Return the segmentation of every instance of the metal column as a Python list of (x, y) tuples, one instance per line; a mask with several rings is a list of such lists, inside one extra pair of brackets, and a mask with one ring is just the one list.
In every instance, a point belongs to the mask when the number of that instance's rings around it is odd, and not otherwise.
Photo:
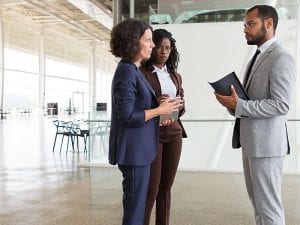
[(39, 109), (40, 109), (42, 113), (44, 109), (45, 110), (46, 107), (45, 102), (45, 53), (44, 36), (43, 29), (41, 29), (39, 37)]
[[(3, 21), (3, 17), (2, 12), (3, 8), (2, 1), (0, 3), (0, 39), (0, 70), (1, 68), (0, 77), (0, 110), (5, 110), (3, 109), (4, 93), (4, 34)], [(2, 113), (0, 119), (3, 119), (3, 115)]]
[(94, 42), (91, 47), (90, 53), (89, 56), (89, 109), (94, 110), (95, 110), (96, 106), (96, 45)]
[(135, 16), (135, 0), (130, 0), (129, 11), (129, 16), (130, 18), (134, 18)]
[[(296, 88), (295, 99), (295, 112), (296, 118), (298, 114), (299, 116), (300, 108), (299, 99), (297, 99), (300, 95), (300, 91), (299, 87), (300, 83), (299, 75), (300, 69), (300, 61), (299, 63), (300, 57), (300, 6), (298, 2), (297, 6), (298, 10), (298, 15), (296, 27), (296, 35), (295, 39), (296, 43), (296, 55), (295, 59), (297, 71), (296, 84), (295, 83)], [(300, 139), (298, 131), (299, 131), (298, 126), (296, 121), (295, 124), (295, 144), (296, 148), (294, 152), (296, 161), (296, 169), (298, 173), (300, 170), (300, 156), (298, 147), (300, 147)]]
[(121, 18), (122, 4), (122, 0), (113, 0), (113, 25), (115, 25), (119, 23), (119, 21), (120, 23), (122, 19)]
[[(115, 25), (122, 21), (122, 0), (114, 0), (113, 3), (113, 24)], [(129, 16), (130, 18), (134, 18), (135, 16), (135, 0), (130, 0), (129, 3)]]

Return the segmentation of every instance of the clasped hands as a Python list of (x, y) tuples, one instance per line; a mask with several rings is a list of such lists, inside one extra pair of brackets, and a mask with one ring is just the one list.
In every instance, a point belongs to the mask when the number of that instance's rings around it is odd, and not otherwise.
[(231, 94), (232, 95), (228, 96), (221, 95), (215, 92), (214, 93), (218, 102), (225, 107), (232, 110), (235, 110), (238, 99), (238, 96), (233, 85), (231, 85)]
[[(160, 104), (159, 108), (160, 108), (162, 113), (161, 114), (169, 115), (173, 113), (171, 112), (175, 112), (181, 110), (184, 106), (184, 100), (180, 98), (182, 97), (170, 98), (169, 96), (165, 95), (163, 95), (160, 99)], [(171, 125), (174, 121), (174, 119), (170, 119), (172, 118), (165, 120), (159, 124), (161, 125), (159, 126), (167, 126)]]

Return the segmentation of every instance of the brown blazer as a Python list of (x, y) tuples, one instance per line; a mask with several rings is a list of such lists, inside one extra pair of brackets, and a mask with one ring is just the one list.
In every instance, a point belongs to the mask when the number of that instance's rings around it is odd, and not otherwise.
[[(173, 125), (160, 127), (160, 139), (167, 135), (175, 135), (181, 133), (183, 138), (186, 138), (187, 136), (186, 132), (184, 128), (180, 119), (180, 118), (185, 112), (185, 107), (179, 111), (179, 119), (172, 124)], [(146, 68), (140, 67), (141, 72), (142, 72), (152, 87), (155, 93), (158, 102), (159, 104), (162, 97), (161, 87), (157, 74), (157, 73), (144, 69)], [(176, 96), (184, 97), (184, 91), (182, 87), (182, 79), (179, 73), (170, 73), (172, 79), (176, 87)]]

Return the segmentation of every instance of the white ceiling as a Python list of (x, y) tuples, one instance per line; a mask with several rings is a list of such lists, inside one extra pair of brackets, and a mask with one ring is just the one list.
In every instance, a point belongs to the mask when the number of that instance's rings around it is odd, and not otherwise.
[(56, 28), (61, 31), (66, 33), (67, 35), (71, 35), (75, 38), (81, 40), (107, 40), (109, 37), (112, 21), (112, 15), (111, 8), (112, 0), (108, 1), (109, 0), (2, 0), (3, 8), (3, 18), (12, 21), (24, 20), (31, 21), (36, 26), (45, 29), (52, 28)]
[(86, 58), (86, 56), (80, 56), (80, 52), (84, 54), (87, 46), (107, 45), (110, 37), (110, 33), (113, 18), (112, 13), (112, 0), (2, 0), (2, 13), (4, 32), (5, 43), (17, 47), (37, 51), (40, 35), (43, 34), (45, 38), (46, 54), (57, 56), (70, 54), (67, 58), (73, 57), (75, 61), (83, 61), (79, 58)]

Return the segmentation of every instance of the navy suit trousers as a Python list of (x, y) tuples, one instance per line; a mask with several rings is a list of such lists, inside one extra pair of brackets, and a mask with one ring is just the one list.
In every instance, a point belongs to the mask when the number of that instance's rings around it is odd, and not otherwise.
[(122, 225), (142, 225), (144, 222), (144, 215), (146, 199), (148, 188), (150, 173), (150, 165), (144, 166), (139, 166), (117, 165), (122, 173), (123, 177), (123, 220)]

